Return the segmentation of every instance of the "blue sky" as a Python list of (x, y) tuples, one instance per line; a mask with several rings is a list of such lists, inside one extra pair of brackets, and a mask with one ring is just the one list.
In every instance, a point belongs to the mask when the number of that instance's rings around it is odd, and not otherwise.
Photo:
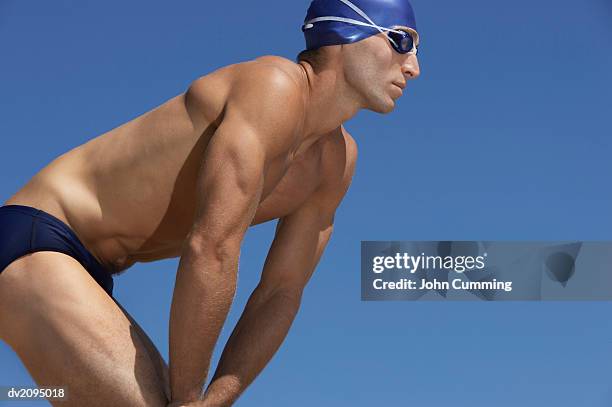
[[(473, 407), (612, 406), (612, 306), (608, 303), (574, 302), (520, 303), (360, 302), (359, 247), (362, 240), (612, 240), (610, 101), (612, 94), (612, 6), (605, 0), (553, 0), (501, 2), (474, 0), (466, 2), (413, 0), (423, 44), (418, 52), (423, 75), (410, 85), (394, 112), (386, 116), (363, 111), (346, 125), (358, 143), (360, 155), (353, 184), (336, 217), (335, 234), (305, 293), (301, 310), (281, 350), (235, 406), (468, 406)], [(300, 27), (308, 2), (271, 0), (264, 2), (142, 1), (31, 1), (1, 0), (0, 11), (0, 198), (3, 202), (40, 169), (56, 156), (154, 107), (185, 89), (193, 79), (224, 65), (270, 53), (292, 58), (304, 47)], [(135, 266), (115, 281), (115, 294), (167, 357), (169, 309), (177, 260)], [(275, 224), (252, 227), (243, 245), (237, 297), (213, 359), (214, 364), (252, 289), (256, 285)], [(0, 344), (0, 385), (32, 385), (31, 378), (5, 343)]]

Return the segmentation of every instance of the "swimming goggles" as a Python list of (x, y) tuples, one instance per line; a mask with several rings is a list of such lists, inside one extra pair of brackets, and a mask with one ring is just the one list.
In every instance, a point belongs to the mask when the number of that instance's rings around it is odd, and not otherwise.
[[(314, 23), (325, 21), (335, 21), (344, 22), (350, 24), (375, 28), (386, 36), (395, 50), (399, 53), (404, 54), (410, 53), (417, 54), (417, 47), (415, 39), (412, 34), (404, 29), (391, 28), (378, 26), (366, 13), (348, 0), (338, 0), (340, 1), (349, 7), (366, 20), (368, 21), (368, 23), (350, 18), (331, 16), (323, 16), (312, 19), (305, 22), (302, 29), (306, 30), (314, 27)], [(415, 35), (419, 35), (415, 31)]]

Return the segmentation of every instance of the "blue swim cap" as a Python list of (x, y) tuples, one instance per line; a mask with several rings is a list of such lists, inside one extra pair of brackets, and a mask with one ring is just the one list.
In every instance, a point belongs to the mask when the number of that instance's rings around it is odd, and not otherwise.
[(409, 0), (312, 0), (302, 27), (306, 41), (307, 49), (310, 50), (325, 46), (353, 43), (384, 31), (394, 26), (405, 26), (415, 31), (417, 44), (418, 38), (415, 15)]

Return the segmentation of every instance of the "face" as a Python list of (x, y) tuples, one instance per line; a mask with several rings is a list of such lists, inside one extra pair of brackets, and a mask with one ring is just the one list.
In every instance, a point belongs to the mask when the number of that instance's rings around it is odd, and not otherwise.
[(359, 99), (364, 108), (380, 113), (388, 113), (394, 109), (396, 100), (406, 91), (401, 88), (406, 86), (408, 81), (419, 76), (420, 72), (417, 56), (412, 53), (401, 54), (393, 48), (386, 35), (382, 33), (351, 44), (342, 45), (344, 74), (346, 82)]

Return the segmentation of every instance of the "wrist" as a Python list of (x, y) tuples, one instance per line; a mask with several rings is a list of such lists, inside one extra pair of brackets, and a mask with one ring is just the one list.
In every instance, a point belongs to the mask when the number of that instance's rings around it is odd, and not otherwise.
[(203, 402), (202, 407), (231, 407), (242, 391), (239, 380), (235, 377), (228, 375), (213, 378), (211, 382), (206, 390), (202, 399)]

